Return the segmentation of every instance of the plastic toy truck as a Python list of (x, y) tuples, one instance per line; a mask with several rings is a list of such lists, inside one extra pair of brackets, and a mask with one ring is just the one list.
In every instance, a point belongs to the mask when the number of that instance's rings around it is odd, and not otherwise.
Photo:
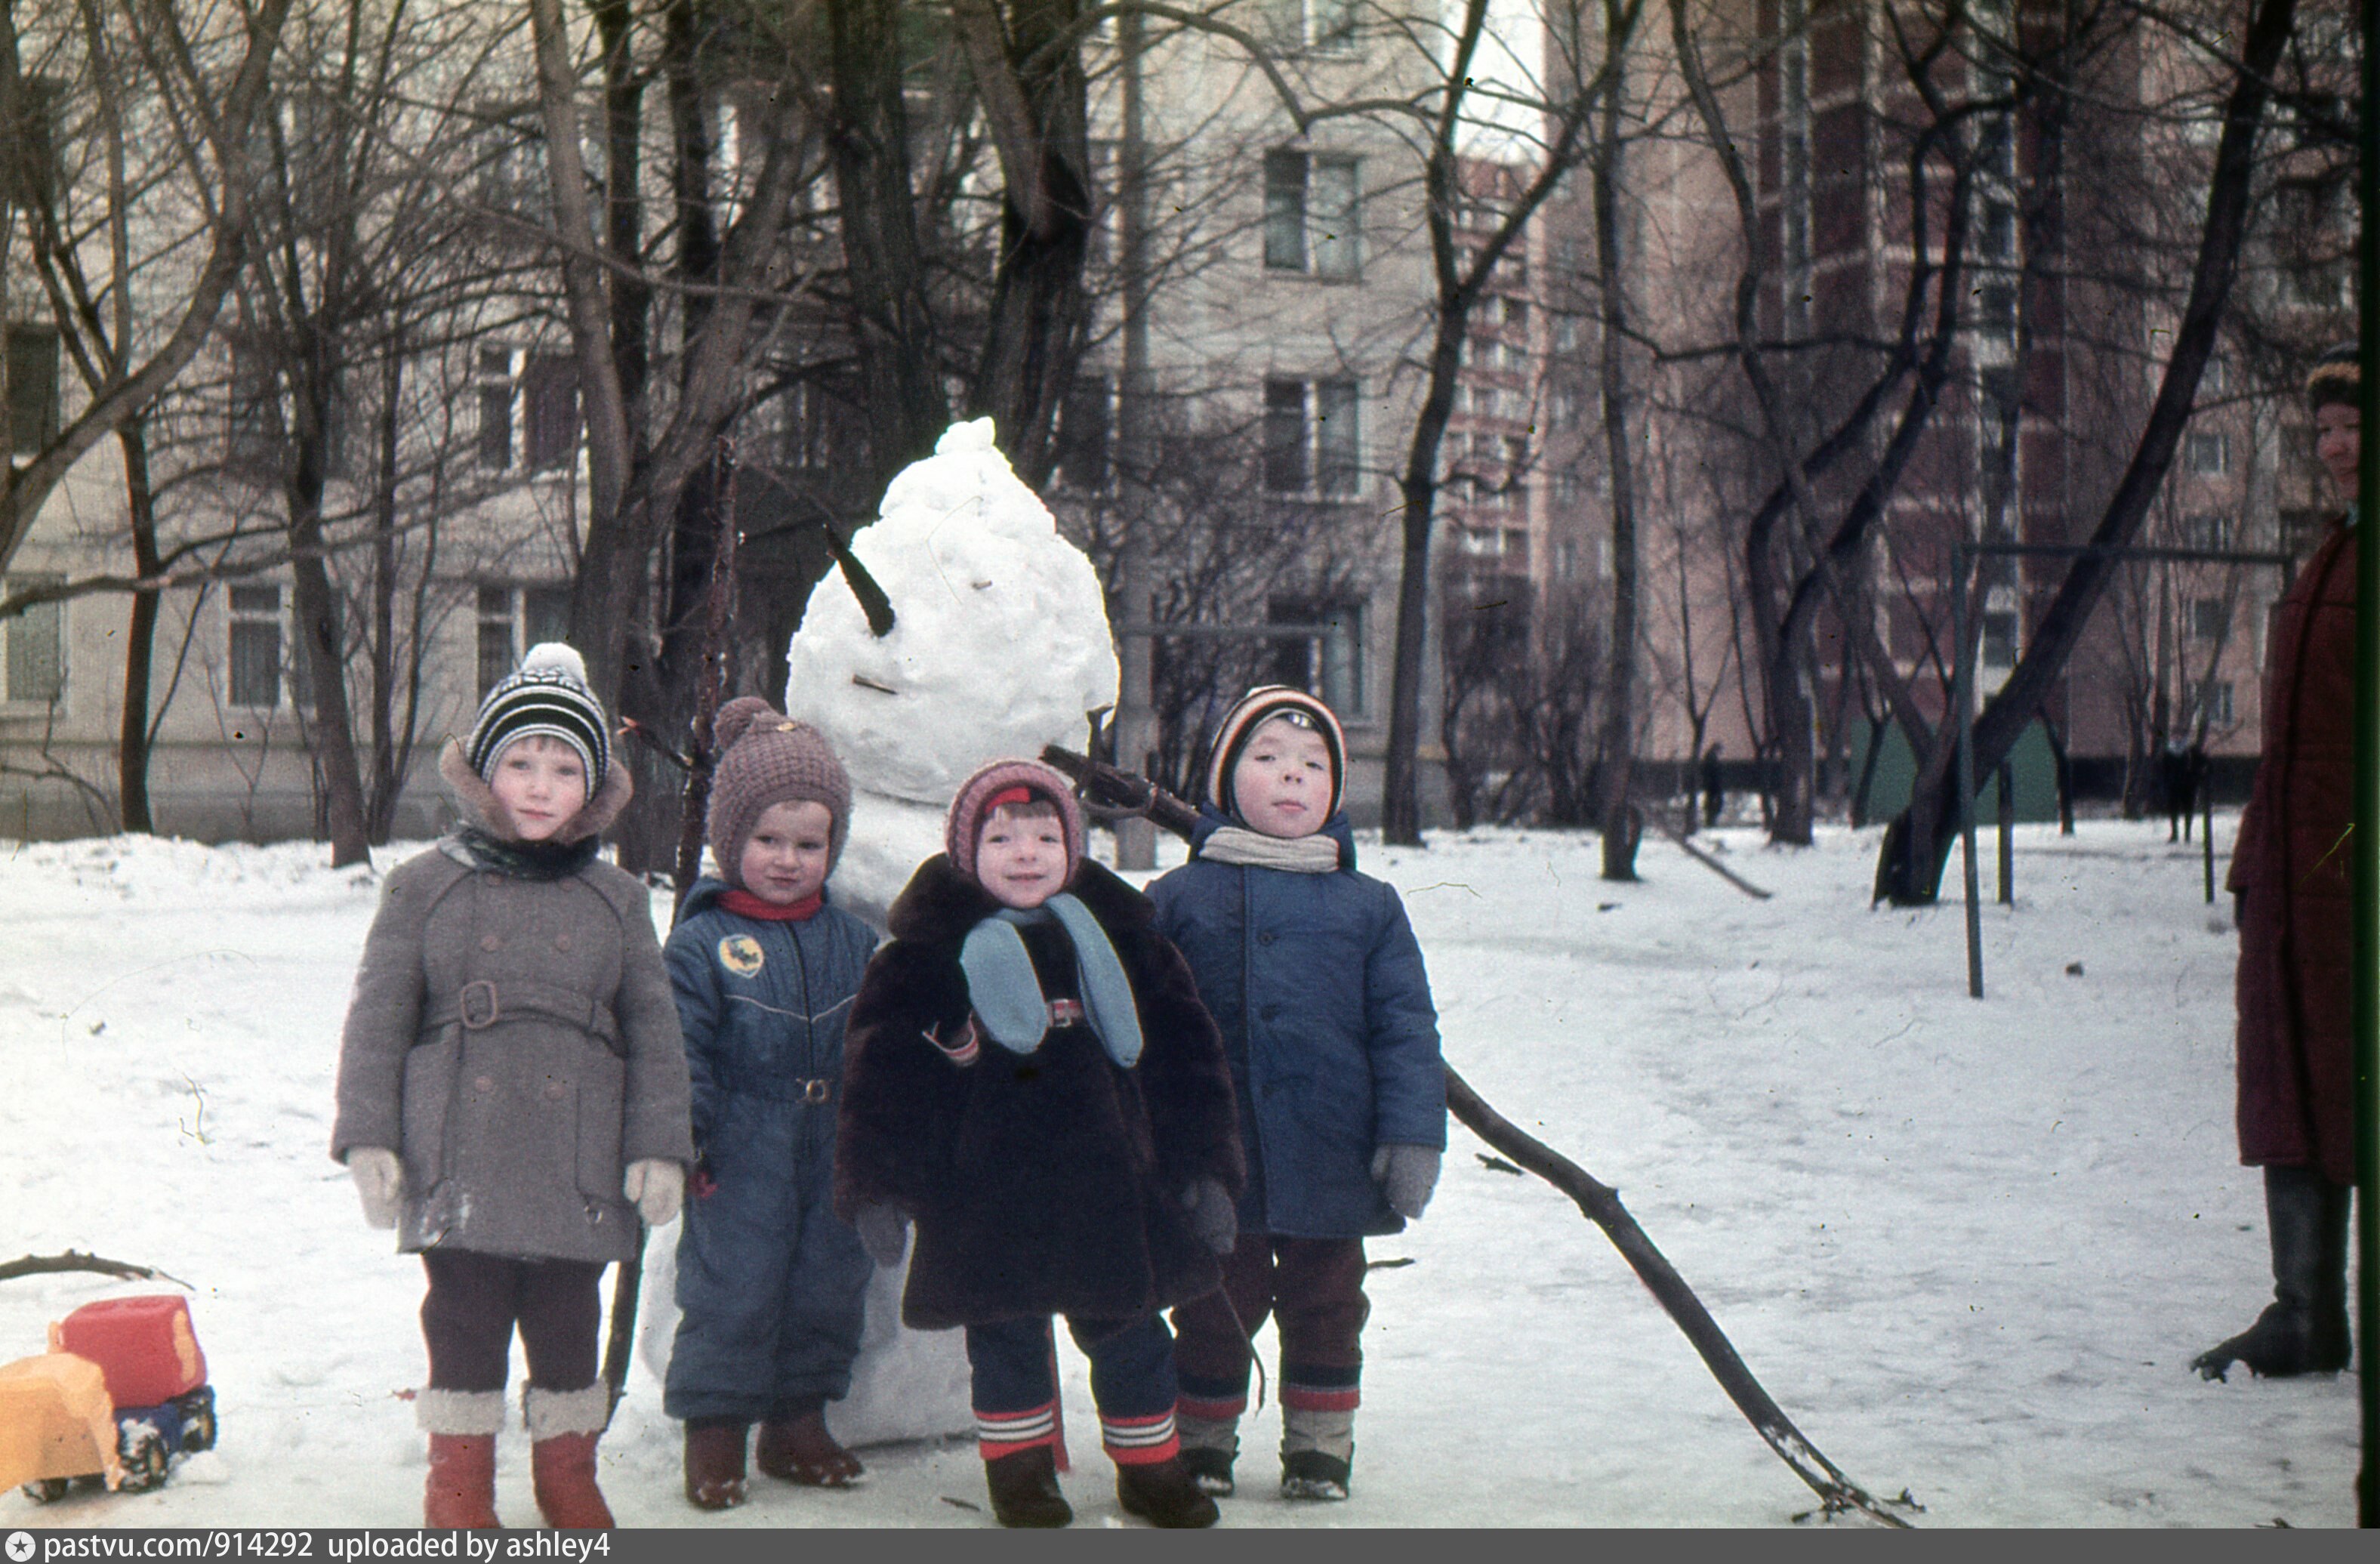
[(0, 1367), (0, 1485), (15, 1483), (38, 1502), (62, 1498), (77, 1479), (94, 1479), (121, 1491), (144, 1491), (164, 1482), (173, 1453), (212, 1448), (217, 1430), (213, 1396), (185, 1300), (174, 1294), (104, 1300), (82, 1306), (50, 1327), (50, 1352)]

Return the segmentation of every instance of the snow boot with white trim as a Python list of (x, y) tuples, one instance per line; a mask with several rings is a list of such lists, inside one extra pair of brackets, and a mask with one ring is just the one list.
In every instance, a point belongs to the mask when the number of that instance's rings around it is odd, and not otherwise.
[(597, 1483), (596, 1449), (610, 1407), (608, 1388), (601, 1382), (580, 1390), (557, 1392), (530, 1388), (525, 1394), (525, 1409), (532, 1441), (532, 1486), (538, 1508), (552, 1529), (613, 1529), (614, 1522)]
[(2192, 1364), (2205, 1379), (2225, 1379), (2233, 1362), (2244, 1363), (2254, 1375), (2274, 1377), (2335, 1373), (2348, 1365), (2352, 1349), (2346, 1305), (2347, 1231), (2352, 1189), (2330, 1182), (2317, 1169), (2269, 1166), (2264, 1170), (2277, 1298), (2249, 1328), (2200, 1355)]
[(502, 1525), (494, 1510), (495, 1437), (504, 1416), (504, 1397), (501, 1391), (463, 1391), (433, 1387), (421, 1390), (417, 1397), (417, 1420), (429, 1435), (429, 1470), (424, 1497), (424, 1526), (431, 1529), (494, 1528)]
[(1354, 1412), (1283, 1405), (1281, 1496), (1286, 1499), (1332, 1501), (1347, 1499), (1351, 1487)]
[(1181, 1445), (1180, 1459), (1202, 1492), (1216, 1497), (1232, 1497), (1235, 1491), (1233, 1467), (1238, 1451), (1237, 1419), (1210, 1420), (1177, 1412), (1177, 1430)]

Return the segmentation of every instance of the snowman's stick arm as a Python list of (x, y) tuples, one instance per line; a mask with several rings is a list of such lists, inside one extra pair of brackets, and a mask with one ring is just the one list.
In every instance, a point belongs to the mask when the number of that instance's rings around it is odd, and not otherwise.
[[(1607, 1235), (1688, 1339), (1729, 1396), (1767, 1445), (1822, 1500), (1827, 1513), (1855, 1510), (1891, 1527), (1907, 1527), (1908, 1522), (1882, 1506), (1831, 1462), (1799, 1430), (1754, 1376), (1701, 1301), (1623, 1206), (1615, 1190), (1512, 1123), (1486, 1102), (1450, 1064), (1444, 1067), (1449, 1112), (1482, 1140), (1571, 1198)], [(1185, 803), (1145, 777), (1052, 745), (1042, 751), (1042, 760), (1074, 779), (1090, 802), (1136, 813), (1186, 839), (1197, 816)]]

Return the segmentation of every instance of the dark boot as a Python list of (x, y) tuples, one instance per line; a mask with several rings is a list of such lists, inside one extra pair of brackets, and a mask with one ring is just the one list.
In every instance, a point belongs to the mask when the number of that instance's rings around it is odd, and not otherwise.
[(1054, 1453), (1050, 1446), (1038, 1445), (986, 1461), (987, 1485), (995, 1518), (1004, 1526), (1014, 1528), (1051, 1528), (1067, 1526), (1073, 1518), (1073, 1511), (1063, 1497), (1057, 1479)]
[(494, 1436), (489, 1435), (432, 1434), (429, 1440), (429, 1473), (425, 1493), (424, 1526), (431, 1529), (494, 1528), (501, 1524), (494, 1510)]
[(1214, 1499), (1204, 1491), (1180, 1455), (1154, 1463), (1118, 1464), (1117, 1469), (1117, 1497), (1123, 1509), (1161, 1528), (1191, 1529), (1213, 1526), (1220, 1516)]
[(2280, 1377), (2313, 1373), (2336, 1373), (2349, 1363), (2350, 1347), (2345, 1303), (2345, 1255), (2350, 1189), (2331, 1183), (2317, 1169), (2268, 1166), (2264, 1171), (2277, 1297), (2250, 1328), (2198, 1356), (2192, 1364), (2204, 1378), (2225, 1379), (2233, 1362), (2244, 1363), (2255, 1376)]
[(686, 1421), (684, 1464), (686, 1496), (691, 1504), (704, 1510), (721, 1510), (746, 1501), (747, 1444), (748, 1425), (741, 1421), (704, 1418)]
[(801, 1485), (844, 1487), (864, 1475), (863, 1463), (835, 1440), (826, 1426), (822, 1410), (814, 1410), (790, 1420), (769, 1419), (761, 1425), (756, 1459), (759, 1469), (767, 1475)]

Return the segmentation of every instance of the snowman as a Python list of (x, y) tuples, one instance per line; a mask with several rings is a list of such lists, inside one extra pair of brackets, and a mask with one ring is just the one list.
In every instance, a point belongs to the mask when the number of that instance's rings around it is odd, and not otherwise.
[[(877, 521), (856, 537), (851, 550), (890, 600), (896, 624), (880, 639), (838, 571), (816, 586), (789, 649), (784, 711), (820, 729), (843, 759), (853, 787), (851, 832), (831, 885), (835, 901), (881, 927), (885, 912), (920, 862), (942, 850), (944, 814), (960, 781), (998, 758), (1037, 757), (1047, 744), (1082, 747), (1091, 721), (1117, 699), (1118, 672), (1099, 581), (1087, 557), (1060, 536), (1051, 515), (995, 447), (991, 419), (953, 425), (929, 457), (906, 467), (887, 488)], [(850, 1395), (827, 1408), (829, 1427), (846, 1447), (973, 1431), (963, 1332), (912, 1332), (898, 1323), (905, 1267), (874, 1276)], [(658, 1377), (663, 1372), (675, 1327), (674, 1309), (655, 1308), (639, 1335), (642, 1354)], [(673, 1298), (674, 1243), (650, 1244), (645, 1297)]]

